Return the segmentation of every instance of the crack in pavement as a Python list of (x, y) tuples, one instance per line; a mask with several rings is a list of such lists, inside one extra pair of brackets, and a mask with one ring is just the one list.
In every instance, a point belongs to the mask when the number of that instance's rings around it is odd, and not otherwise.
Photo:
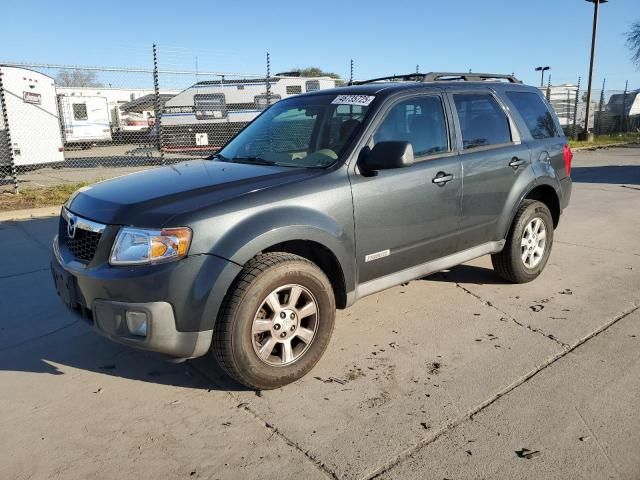
[(491, 301), (483, 299), (482, 297), (456, 282), (454, 285), (475, 298), (484, 304), (496, 310), (509, 320), (517, 325), (542, 336), (554, 342), (559, 345), (564, 349), (569, 348), (569, 345), (563, 342), (551, 334), (549, 334), (540, 329), (521, 322), (493, 304)]
[(47, 268), (42, 268), (34, 270), (19, 273), (11, 274), (3, 276), (0, 276), (0, 280), (8, 279), (30, 274), (43, 272), (49, 270), (48, 266)]
[(46, 251), (47, 253), (51, 252), (50, 246), (41, 242), (41, 241), (37, 239), (35, 235), (30, 234), (19, 222), (13, 221), (7, 223), (18, 229), (25, 234), (25, 236), (33, 242), (39, 247)]
[(16, 344), (11, 345), (6, 347), (0, 348), (0, 352), (4, 352), (18, 347), (37, 340), (47, 337), (76, 324), (80, 321), (76, 319), (72, 322), (64, 325), (58, 328), (48, 332), (42, 334), (22, 341)]
[(361, 480), (371, 480), (376, 479), (416, 453), (423, 448), (434, 442), (443, 435), (454, 429), (481, 412), (501, 398), (527, 382), (546, 369), (588, 341), (602, 333), (621, 320), (638, 310), (640, 306), (634, 303), (633, 307), (619, 314), (593, 331), (572, 344), (567, 348), (552, 356), (523, 376), (471, 409), (464, 415), (447, 424), (430, 435), (422, 438), (414, 445), (406, 449), (388, 462), (362, 477)]
[[(291, 439), (275, 426), (264, 419), (243, 400), (236, 397), (232, 392), (227, 390), (226, 394), (236, 402), (238, 402), (237, 408), (241, 408), (255, 420), (272, 432), (272, 436), (275, 435), (288, 445), (303, 455), (309, 461), (325, 476), (333, 480), (339, 480), (339, 478), (322, 460), (318, 458), (309, 451), (302, 448), (298, 443)], [(201, 370), (194, 364), (190, 362), (189, 364), (193, 370), (205, 379), (222, 389), (226, 388)]]
[(622, 251), (594, 246), (578, 244), (564, 241), (554, 240), (556, 244), (557, 243), (566, 245), (579, 247), (608, 252), (612, 253), (616, 253), (620, 254), (638, 256), (640, 257), (640, 253), (629, 252), (627, 251)]

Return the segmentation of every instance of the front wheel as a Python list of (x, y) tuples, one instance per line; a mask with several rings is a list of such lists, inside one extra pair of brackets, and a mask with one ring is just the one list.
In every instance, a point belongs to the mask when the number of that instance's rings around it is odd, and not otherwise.
[(312, 369), (325, 351), (333, 330), (335, 315), (335, 300), (331, 285), (325, 274), (313, 263), (299, 256), (287, 253), (273, 252), (257, 256), (247, 263), (228, 294), (214, 329), (213, 348), (214, 356), (223, 370), (237, 381), (251, 388), (262, 390), (277, 388), (299, 379)]
[(554, 227), (551, 214), (547, 206), (541, 202), (532, 200), (524, 200), (517, 211), (507, 238), (504, 249), (500, 252), (491, 256), (494, 269), (502, 278), (513, 283), (525, 283), (534, 280), (543, 270), (548, 260), (553, 242)]

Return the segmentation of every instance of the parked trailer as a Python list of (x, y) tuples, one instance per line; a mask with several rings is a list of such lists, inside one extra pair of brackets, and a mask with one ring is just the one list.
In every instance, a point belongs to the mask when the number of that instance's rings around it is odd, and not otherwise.
[(640, 131), (640, 90), (636, 90), (612, 95), (608, 102), (606, 110), (607, 114), (611, 119), (612, 127), (612, 131)]
[[(563, 84), (561, 85), (555, 85), (548, 87), (542, 87), (541, 90), (545, 97), (549, 96), (549, 102), (556, 113), (560, 124), (566, 134), (569, 135), (572, 133), (576, 93), (578, 89), (577, 85), (571, 84)], [(584, 118), (585, 112), (583, 107), (578, 109), (578, 118), (575, 124), (579, 125), (584, 122)]]
[[(64, 161), (63, 146), (56, 100), (56, 94), (53, 78), (38, 72), (24, 68), (0, 66), (4, 90), (4, 98), (9, 128), (8, 132), (3, 118), (0, 114), (0, 171), (6, 175), (10, 167), (11, 153), (17, 169), (30, 169), (47, 164), (54, 164)], [(11, 143), (10, 149), (6, 138), (10, 133)]]
[(99, 142), (108, 142), (112, 141), (108, 104), (106, 98), (98, 96), (70, 96), (62, 94), (58, 96), (59, 109), (63, 135), (65, 145), (76, 145), (87, 146)]
[[(155, 122), (154, 102), (147, 103), (145, 110), (139, 109), (131, 111), (124, 108), (131, 104), (154, 95), (154, 90), (150, 88), (121, 88), (101, 86), (91, 87), (69, 87), (57, 86), (57, 92), (66, 96), (79, 97), (104, 97), (107, 102), (110, 127), (113, 140), (121, 142), (141, 140), (153, 126)], [(174, 97), (180, 90), (175, 89), (161, 90), (161, 96), (169, 95)]]
[(163, 150), (168, 151), (215, 151), (220, 148), (233, 136), (270, 104), (291, 96), (306, 92), (335, 87), (335, 79), (328, 77), (304, 77), (281, 75), (268, 79), (270, 86), (269, 100), (267, 100), (267, 78), (202, 81), (195, 84), (169, 100), (165, 103), (162, 116)]

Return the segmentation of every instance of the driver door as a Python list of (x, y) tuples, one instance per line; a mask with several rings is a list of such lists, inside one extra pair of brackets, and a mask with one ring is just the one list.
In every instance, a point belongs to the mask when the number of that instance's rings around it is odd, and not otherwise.
[[(376, 176), (365, 177), (356, 171), (351, 178), (354, 208), (358, 280), (360, 284), (457, 252), (461, 214), (462, 186), (460, 159), (453, 147), (447, 104), (440, 95), (424, 94), (403, 98), (390, 105), (374, 132), (368, 144), (370, 148), (380, 141), (409, 141), (414, 149), (415, 162), (411, 167), (379, 170)], [(448, 181), (437, 181), (445, 175)]]

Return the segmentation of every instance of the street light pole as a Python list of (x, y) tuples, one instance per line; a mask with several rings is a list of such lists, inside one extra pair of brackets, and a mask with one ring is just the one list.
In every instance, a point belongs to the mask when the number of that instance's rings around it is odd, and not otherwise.
[(588, 79), (587, 92), (586, 116), (585, 125), (585, 138), (590, 141), (593, 140), (593, 133), (590, 133), (588, 129), (589, 125), (589, 119), (591, 107), (592, 83), (595, 54), (599, 8), (599, 3), (605, 3), (609, 0), (585, 0), (594, 4), (593, 24), (592, 31), (592, 37), (590, 59), (590, 63)]
[(541, 88), (544, 87), (544, 72), (551, 69), (550, 68), (549, 66), (540, 66), (535, 68), (535, 71), (540, 71), (541, 73), (541, 82), (540, 86)]

